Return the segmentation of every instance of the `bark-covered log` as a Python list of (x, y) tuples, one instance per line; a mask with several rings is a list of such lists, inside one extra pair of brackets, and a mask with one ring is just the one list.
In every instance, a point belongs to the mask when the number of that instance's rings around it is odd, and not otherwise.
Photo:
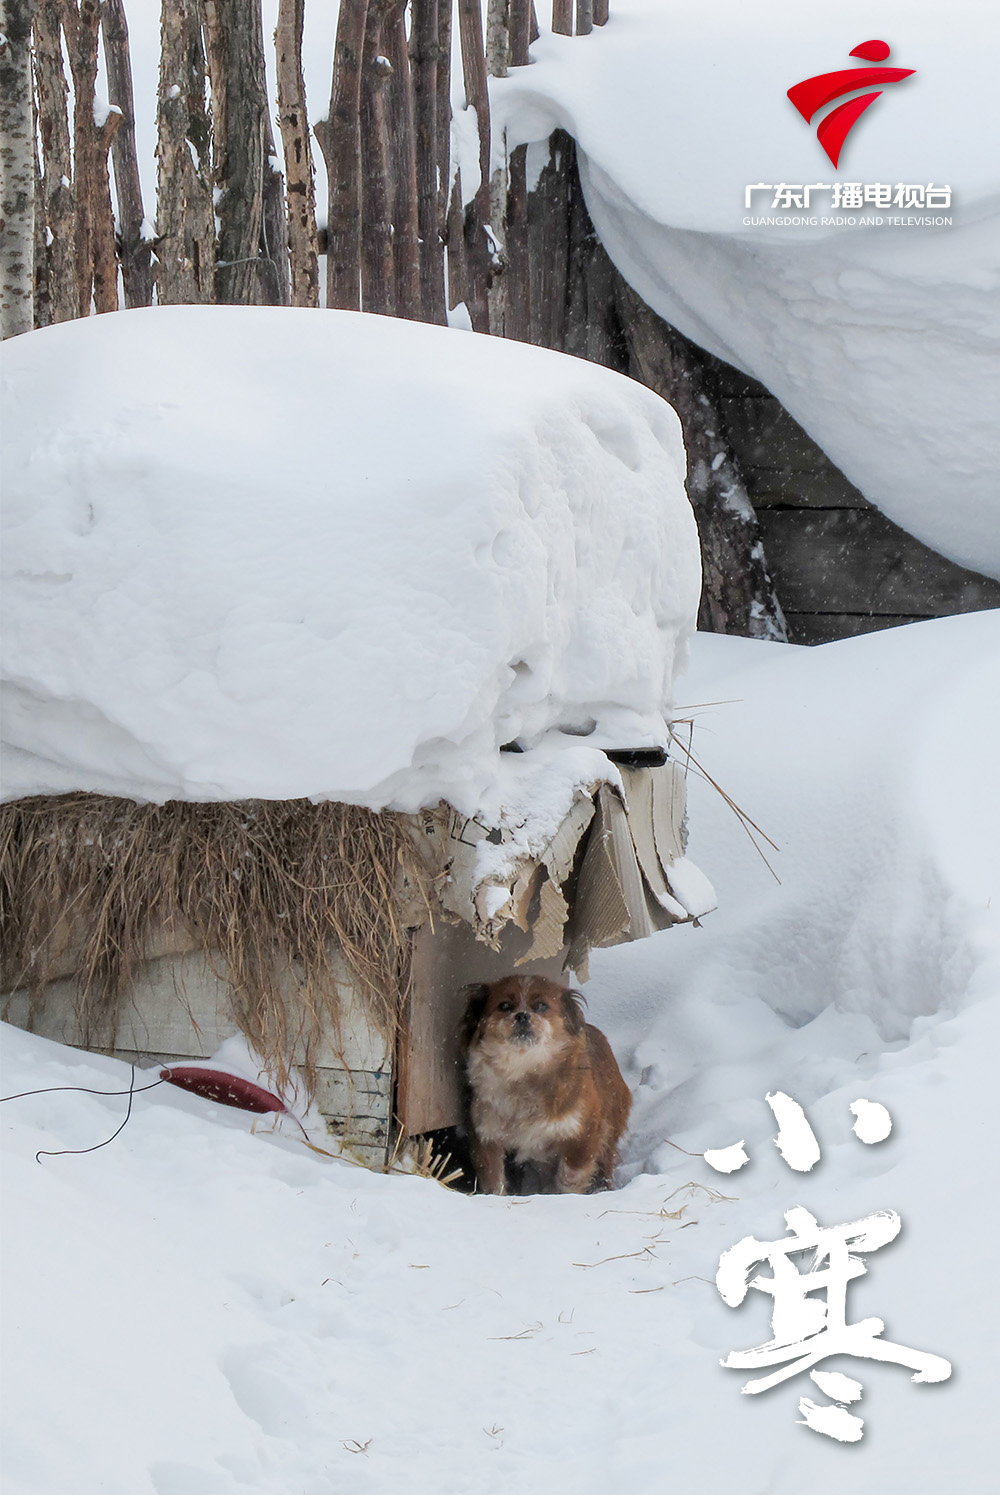
[(422, 314), (419, 255), (419, 241), (413, 86), (405, 22), (406, 0), (397, 0), (384, 28), (386, 53), (393, 70), (387, 85), (387, 121), (389, 136), (389, 158), (392, 165), (392, 212), (396, 315), (419, 320)]
[(687, 488), (701, 536), (704, 583), (699, 625), (704, 631), (786, 640), (787, 630), (767, 566), (755, 513), (749, 500), (734, 455), (720, 428), (708, 359), (654, 313), (618, 276), (618, 295), (635, 376), (670, 402), (681, 418), (688, 458)]
[(341, 0), (336, 37), (329, 118), (316, 124), (315, 132), (324, 156), (329, 182), (327, 246), (327, 306), (355, 310), (361, 306), (361, 224), (362, 202), (360, 117), (361, 75), (368, 0)]
[(42, 175), (49, 306), (52, 323), (73, 319), (79, 312), (76, 285), (75, 208), (68, 108), (68, 87), (64, 69), (61, 33), (62, 0), (40, 0), (34, 27), (34, 59), (39, 138), (41, 143)]
[(34, 281), (36, 177), (30, 40), (35, 0), (2, 0), (0, 7), (0, 233), (0, 335), (5, 338), (31, 330), (34, 320)]
[(279, 121), (285, 163), (290, 279), (290, 300), (292, 305), (318, 307), (320, 303), (317, 228), (316, 224), (314, 174), (306, 105), (306, 98), (301, 56), (305, 0), (280, 0), (275, 36)]
[(412, 22), (410, 38), (410, 51), (414, 82), (414, 101), (420, 254), (421, 294), (424, 320), (444, 324), (446, 318), (438, 175), (439, 163), (438, 138), (438, 67), (440, 52), (438, 36), (438, 0), (412, 0)]
[(531, 0), (509, 0), (509, 28), (510, 66), (526, 66), (529, 62), (529, 47), (532, 36), (533, 5)]
[(206, 66), (198, 0), (163, 0), (161, 18), (161, 54), (158, 104), (157, 300), (162, 304), (209, 303), (215, 300), (215, 235), (211, 163), (211, 128), (206, 99)]
[(480, 184), (473, 200), (466, 209), (464, 235), (465, 298), (474, 329), (485, 333), (490, 329), (487, 293), (490, 275), (491, 248), (486, 228), (489, 221), (490, 189), (491, 131), (488, 97), (488, 81), (480, 0), (459, 0), (458, 9), (465, 95), (468, 105), (476, 110), (478, 133)]
[(91, 216), (94, 254), (93, 293), (94, 308), (97, 313), (115, 312), (119, 306), (118, 283), (118, 263), (115, 240), (114, 218), (111, 200), (108, 154), (121, 123), (122, 115), (118, 109), (111, 108), (99, 125), (95, 117), (97, 137), (93, 160), (91, 183)]
[(63, 20), (74, 90), (73, 145), (75, 204), (76, 295), (77, 316), (90, 315), (93, 289), (94, 267), (94, 204), (97, 187), (99, 139), (94, 117), (100, 8), (99, 0), (65, 0)]
[(260, 0), (204, 0), (205, 37), (211, 87), (214, 134), (214, 180), (218, 226), (218, 255), (216, 267), (216, 299), (231, 304), (263, 304), (275, 300), (273, 270), (261, 248), (265, 239), (264, 218), (265, 172), (270, 172), (270, 130), (264, 64)]
[(393, 0), (369, 0), (364, 44), (361, 89), (362, 195), (362, 305), (366, 311), (389, 315), (395, 312), (395, 290), (388, 119), (385, 90), (392, 73), (392, 65), (383, 48), (383, 28), (393, 7)]
[(138, 167), (135, 138), (134, 104), (128, 31), (123, 0), (104, 0), (101, 19), (110, 101), (120, 109), (122, 117), (112, 143), (112, 156), (118, 212), (118, 234), (126, 307), (151, 305), (153, 284), (150, 241), (144, 234), (145, 219)]
[(557, 34), (572, 35), (573, 0), (553, 0), (552, 9), (552, 31)]
[(601, 26), (605, 25), (609, 18), (609, 0), (593, 0), (593, 24)]

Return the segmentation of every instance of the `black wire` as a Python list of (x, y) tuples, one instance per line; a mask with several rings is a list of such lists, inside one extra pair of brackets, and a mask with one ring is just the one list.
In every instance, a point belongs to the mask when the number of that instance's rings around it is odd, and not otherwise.
[[(127, 1111), (124, 1120), (112, 1135), (104, 1141), (87, 1148), (80, 1149), (42, 1150), (36, 1152), (35, 1159), (37, 1164), (42, 1156), (54, 1156), (70, 1154), (78, 1155), (98, 1150), (116, 1139), (128, 1122), (130, 1118), (134, 1093), (135, 1071), (135, 1066), (131, 1065), (131, 1081), (128, 1093), (129, 1098)], [(142, 1089), (149, 1089), (154, 1087), (150, 1086)]]
[(161, 1078), (147, 1086), (112, 1092), (108, 1092), (77, 1086), (45, 1087), (41, 1089), (24, 1092), (0, 1098), (0, 1103), (15, 1099), (59, 1091), (74, 1091), (102, 1096), (117, 1096), (142, 1093), (146, 1090), (150, 1090), (166, 1081)]

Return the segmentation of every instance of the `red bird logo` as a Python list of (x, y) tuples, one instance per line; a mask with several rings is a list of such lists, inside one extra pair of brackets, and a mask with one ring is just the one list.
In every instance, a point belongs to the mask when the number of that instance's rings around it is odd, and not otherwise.
[[(895, 83), (912, 75), (915, 70), (877, 66), (850, 68), (815, 76), (802, 81), (788, 90), (787, 96), (808, 124), (820, 109), (835, 99), (869, 85)], [(823, 118), (817, 129), (817, 138), (835, 168), (848, 133), (861, 115), (882, 94), (880, 88), (839, 105)], [(859, 44), (848, 55), (874, 63), (883, 63), (890, 53), (890, 46), (883, 41), (874, 39)]]

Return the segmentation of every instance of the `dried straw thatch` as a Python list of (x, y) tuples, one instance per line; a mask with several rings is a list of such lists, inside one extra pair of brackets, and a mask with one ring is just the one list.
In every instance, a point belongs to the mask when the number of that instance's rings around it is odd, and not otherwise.
[[(336, 1031), (340, 1003), (330, 955), (335, 948), (376, 1025), (392, 1037), (409, 984), (410, 925), (420, 921), (419, 905), (426, 907), (425, 879), (403, 816), (337, 803), (313, 804), (306, 800), (147, 804), (83, 793), (30, 798), (0, 806), (0, 893), (6, 990), (27, 986), (36, 1005), (50, 979), (65, 972), (66, 951), (73, 950), (81, 1040), (93, 1032), (112, 1033), (133, 972), (168, 931), (184, 930), (214, 958), (231, 987), (233, 1019), (255, 1049), (284, 1077), (292, 1049), (304, 1049), (310, 1079), (310, 1052), (323, 1029)], [(297, 975), (293, 997), (279, 978), (291, 968)]]

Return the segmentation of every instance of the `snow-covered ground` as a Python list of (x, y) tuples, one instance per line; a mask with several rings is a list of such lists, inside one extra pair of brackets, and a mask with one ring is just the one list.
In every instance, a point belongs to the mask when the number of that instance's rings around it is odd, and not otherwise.
[[(999, 806), (995, 786), (1000, 614), (947, 619), (809, 649), (700, 636), (681, 690), (695, 720), (694, 754), (776, 843), (776, 884), (720, 796), (692, 780), (693, 853), (718, 884), (721, 908), (699, 928), (683, 928), (595, 957), (589, 1015), (608, 1031), (638, 1096), (620, 1191), (590, 1198), (465, 1198), (414, 1176), (381, 1176), (318, 1156), (290, 1138), (250, 1134), (247, 1118), (161, 1087), (139, 1097), (124, 1133), (95, 1154), (34, 1159), (36, 1149), (83, 1148), (110, 1135), (126, 1100), (62, 1092), (7, 1102), (0, 1111), (6, 1196), (5, 1489), (12, 1495), (363, 1495), (411, 1490), (422, 1495), (598, 1495), (615, 1486), (650, 1495), (671, 1487), (721, 1495), (984, 1492), (996, 1487), (991, 1437), (997, 1388), (995, 1067), (1000, 1046)], [(799, 1396), (822, 1397), (805, 1377), (753, 1398), (718, 1360), (769, 1337), (765, 1300), (729, 1310), (712, 1284), (720, 1253), (745, 1235), (777, 1241), (795, 1204), (830, 1226), (893, 1208), (904, 1220), (900, 1240), (867, 1258), (871, 1271), (849, 1289), (849, 1319), (879, 1315), (892, 1341), (947, 1357), (955, 1372), (943, 1385), (911, 1385), (907, 1371), (862, 1360), (830, 1363), (863, 1383), (864, 1439), (845, 1446), (797, 1424)], [(122, 1089), (125, 1067), (5, 1029), (3, 1094), (58, 1084)], [(770, 1142), (776, 1127), (763, 1096), (780, 1088), (803, 1104), (824, 1154), (810, 1175), (791, 1173)], [(895, 1124), (889, 1141), (867, 1147), (852, 1135), (850, 1104), (861, 1097), (887, 1105)], [(691, 1155), (743, 1139), (752, 1164), (725, 1178)]]
[[(674, 673), (695, 623), (700, 585), (698, 536), (684, 488), (685, 454), (677, 414), (652, 391), (594, 364), (517, 343), (361, 313), (296, 309), (174, 306), (69, 322), (4, 345), (4, 797), (79, 789), (150, 799), (327, 798), (411, 811), (444, 798), (467, 816), (487, 810), (502, 783), (506, 813), (544, 819), (551, 838), (576, 789), (610, 775), (602, 748), (665, 745)], [(534, 751), (517, 762), (497, 750), (513, 739)]]
[[(610, 23), (584, 38), (543, 37), (532, 50), (533, 64), (493, 84), (495, 129), (508, 125), (508, 144), (543, 140), (559, 124), (577, 138), (586, 200), (601, 241), (624, 276), (656, 311), (696, 342), (763, 381), (868, 499), (925, 543), (962, 564), (1000, 577), (1000, 448), (996, 412), (1000, 405), (1000, 154), (988, 106), (1000, 43), (1000, 16), (990, 0), (963, 0), (946, 7), (909, 0), (850, 0), (832, 9), (785, 0), (747, 6), (739, 0), (612, 0)], [(800, 80), (866, 64), (848, 53), (873, 35), (891, 47), (889, 66), (913, 70), (913, 77), (889, 85), (854, 127), (835, 170), (815, 137), (820, 114), (808, 125), (785, 95)], [(891, 189), (889, 198), (836, 209), (832, 187), (847, 183)], [(919, 187), (921, 208), (905, 208), (900, 186)], [(946, 208), (925, 190), (949, 187)], [(827, 185), (804, 201), (805, 185)], [(790, 184), (799, 201), (779, 195)]]

